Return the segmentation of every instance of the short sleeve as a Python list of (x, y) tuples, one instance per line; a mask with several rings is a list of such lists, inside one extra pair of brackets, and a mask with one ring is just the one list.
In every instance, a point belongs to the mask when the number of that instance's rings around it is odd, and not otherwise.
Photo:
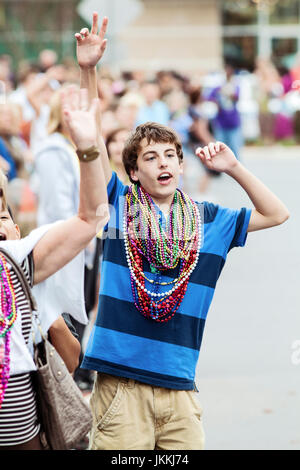
[(124, 195), (128, 187), (123, 184), (117, 176), (116, 172), (112, 172), (112, 176), (107, 186), (107, 191), (109, 204), (115, 206), (118, 202), (119, 196)]
[(224, 208), (220, 206), (215, 206), (215, 217), (214, 221), (217, 229), (223, 240), (228, 251), (235, 247), (241, 247), (245, 245), (247, 237), (247, 231), (251, 214), (251, 210), (246, 208), (242, 208), (237, 210), (234, 209)]
[(237, 214), (236, 219), (234, 236), (229, 247), (229, 250), (234, 247), (242, 247), (245, 245), (247, 237), (247, 231), (251, 215), (251, 211), (250, 209), (242, 208)]

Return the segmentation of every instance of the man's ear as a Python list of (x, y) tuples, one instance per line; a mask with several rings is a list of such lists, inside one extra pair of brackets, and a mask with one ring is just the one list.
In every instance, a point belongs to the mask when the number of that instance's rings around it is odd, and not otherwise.
[(130, 176), (131, 180), (136, 181), (134, 182), (138, 182), (138, 177), (136, 173), (137, 173), (137, 169), (133, 169), (135, 170), (130, 170)]
[(179, 166), (179, 174), (183, 174), (184, 166), (183, 162), (181, 159)]

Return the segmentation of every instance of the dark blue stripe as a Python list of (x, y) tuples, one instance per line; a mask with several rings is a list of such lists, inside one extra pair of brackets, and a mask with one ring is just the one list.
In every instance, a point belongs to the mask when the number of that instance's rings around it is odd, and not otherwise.
[(242, 208), (237, 218), (236, 223), (234, 236), (231, 242), (230, 246), (228, 250), (229, 251), (234, 247), (236, 246), (236, 243), (240, 236), (242, 231), (246, 214), (246, 208)]
[(99, 302), (99, 313), (95, 324), (103, 328), (150, 339), (182, 346), (199, 351), (205, 324), (205, 320), (176, 312), (173, 318), (165, 323), (159, 323), (144, 317), (136, 308), (133, 303), (103, 295), (101, 295)]
[(212, 223), (217, 215), (218, 209), (219, 206), (205, 201), (203, 204), (204, 204), (204, 222), (205, 224)]
[(225, 259), (221, 256), (215, 254), (207, 253), (200, 253), (198, 262), (197, 266), (190, 276), (190, 282), (200, 285), (203, 285), (208, 287), (215, 288), (218, 279), (220, 275), (225, 263)]
[(149, 384), (179, 390), (191, 390), (194, 388), (194, 384), (192, 380), (161, 374), (116, 364), (96, 358), (85, 355), (81, 368), (93, 370), (121, 377), (131, 378), (138, 381)]

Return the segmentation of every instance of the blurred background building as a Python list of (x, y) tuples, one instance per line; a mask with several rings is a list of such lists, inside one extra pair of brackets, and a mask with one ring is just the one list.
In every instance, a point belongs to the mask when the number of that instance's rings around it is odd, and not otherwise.
[[(130, 131), (142, 121), (151, 120), (166, 123), (175, 129), (181, 137), (187, 155), (194, 155), (195, 146), (204, 145), (213, 139), (222, 140), (230, 146), (238, 156), (243, 145), (277, 144), (293, 145), (300, 142), (300, 0), (59, 0), (0, 0), (0, 131), (0, 165), (8, 174), (16, 207), (23, 198), (24, 178), (30, 179), (31, 188), (38, 200), (37, 190), (33, 183), (36, 170), (36, 147), (47, 137), (51, 97), (63, 86), (71, 83), (79, 85), (79, 69), (76, 62), (76, 42), (74, 34), (90, 24), (94, 10), (110, 19), (107, 33), (108, 45), (98, 70), (99, 81), (98, 87), (102, 105), (102, 130), (111, 148), (123, 145), (124, 136), (111, 136), (117, 127)], [(112, 150), (115, 160), (113, 164), (122, 166), (120, 150)], [(206, 176), (197, 189), (202, 193), (207, 187), (211, 174)], [(199, 179), (190, 161), (189, 185), (192, 178)], [(28, 207), (35, 209), (34, 198), (28, 199)], [(225, 133), (230, 135), (234, 140), (225, 141)]]
[(123, 69), (145, 69), (158, 70), (162, 68), (175, 68), (185, 70), (206, 70), (219, 69), (224, 57), (234, 59), (239, 66), (254, 70), (256, 56), (269, 58), (289, 67), (298, 55), (300, 44), (300, 0), (129, 0), (2, 0), (0, 7), (0, 54), (11, 54), (16, 61), (24, 58), (34, 60), (42, 49), (50, 48), (55, 50), (60, 58), (74, 55), (73, 33), (85, 25), (93, 9), (110, 16), (111, 24), (108, 35), (111, 41), (111, 48), (106, 60), (113, 62)]

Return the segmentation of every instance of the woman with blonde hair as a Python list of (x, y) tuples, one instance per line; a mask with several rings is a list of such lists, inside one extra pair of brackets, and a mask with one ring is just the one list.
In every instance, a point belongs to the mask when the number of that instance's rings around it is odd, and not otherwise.
[[(78, 92), (79, 88), (75, 85), (64, 85), (52, 95), (50, 102), (50, 111), (48, 125), (48, 136), (38, 148), (35, 154), (35, 168), (38, 179), (38, 201), (37, 222), (38, 226), (69, 218), (77, 213), (79, 201), (79, 162), (71, 136), (62, 111), (62, 94), (72, 104), (78, 100)], [(97, 287), (99, 274), (100, 240), (95, 237), (85, 249), (85, 269), (84, 282), (86, 310), (89, 316), (97, 303)], [(79, 387), (83, 390), (91, 389), (93, 382), (93, 374), (77, 367), (74, 377)], [(85, 325), (75, 320), (71, 320), (78, 334), (78, 338), (81, 344), (85, 330)], [(73, 312), (60, 312), (69, 314)]]
[[(0, 203), (0, 248), (10, 254), (23, 270), (37, 300), (39, 318), (44, 334), (49, 330), (52, 343), (63, 348), (62, 355), (71, 371), (78, 360), (73, 340), (59, 314), (70, 305), (72, 309), (72, 315), (83, 322), (87, 321), (84, 308), (82, 280), (84, 263), (82, 251), (107, 221), (107, 200), (104, 176), (99, 157), (96, 117), (100, 103), (96, 99), (88, 111), (87, 90), (81, 90), (80, 94), (75, 92), (67, 102), (64, 111), (68, 130), (79, 159), (80, 183), (79, 203), (78, 210), (67, 220), (62, 221), (37, 228), (24, 238), (21, 238), (20, 230), (13, 220), (6, 201), (5, 184), (1, 186)], [(0, 284), (1, 294), (0, 319), (0, 450), (43, 450), (40, 438), (41, 427), (37, 410), (37, 406), (32, 377), (35, 366), (32, 355), (32, 335), (34, 323), (24, 290), (11, 265), (7, 261), (4, 251), (0, 255)], [(51, 194), (55, 195), (55, 186)]]
[(47, 128), (48, 132), (48, 136), (35, 150), (34, 161), (35, 159), (35, 171), (38, 181), (38, 203), (37, 222), (38, 226), (58, 220), (68, 218), (76, 213), (78, 206), (79, 172), (79, 167), (78, 160), (73, 143), (68, 131), (62, 111), (62, 93), (66, 94), (68, 100), (72, 101), (72, 97), (76, 96), (76, 91), (77, 87), (73, 85), (62, 87), (53, 94), (50, 101), (50, 111), (48, 124)]

